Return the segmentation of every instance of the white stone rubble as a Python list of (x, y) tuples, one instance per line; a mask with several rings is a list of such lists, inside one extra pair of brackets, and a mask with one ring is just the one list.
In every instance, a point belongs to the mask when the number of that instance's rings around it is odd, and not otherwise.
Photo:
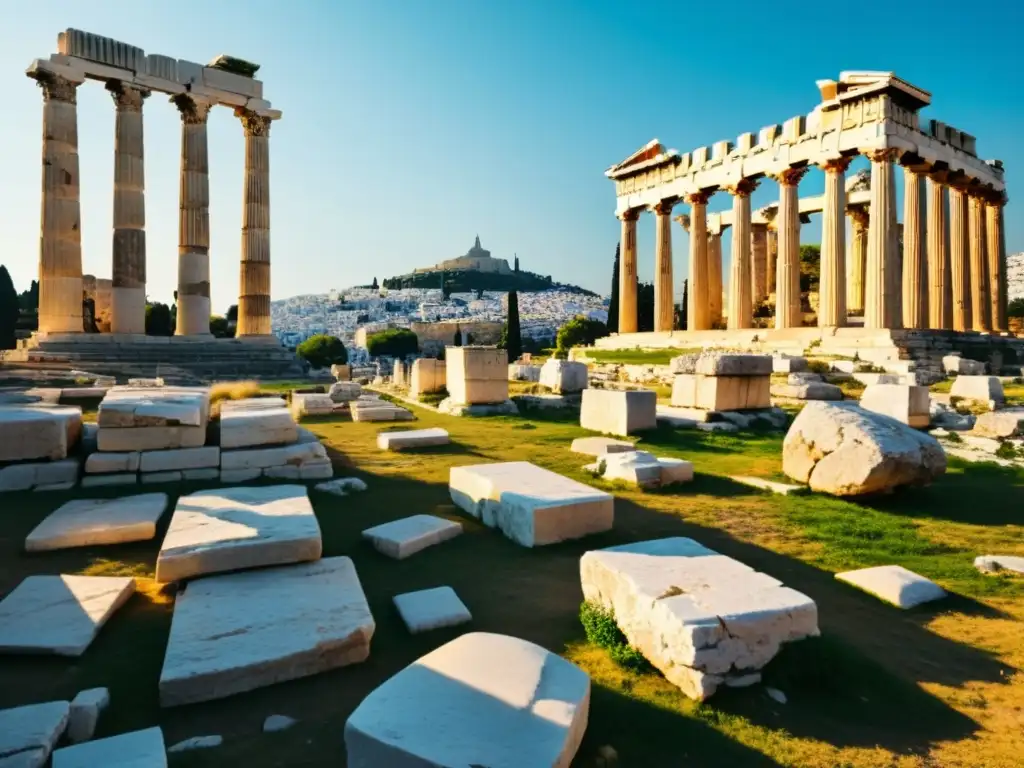
[(67, 732), (69, 740), (73, 743), (85, 742), (92, 739), (101, 713), (110, 705), (110, 695), (108, 689), (103, 687), (80, 691), (71, 702)]
[(4, 768), (43, 768), (54, 746), (64, 733), (69, 719), (69, 701), (55, 701), (0, 710), (0, 765)]
[(349, 491), (354, 491), (358, 492), (367, 490), (367, 486), (365, 482), (358, 478), (350, 477), (346, 477), (316, 484), (313, 489), (323, 492), (339, 496), (347, 496)]
[(348, 381), (338, 381), (331, 385), (328, 395), (331, 400), (335, 403), (347, 403), (360, 397), (362, 393), (362, 386), (356, 382)]
[(65, 503), (39, 523), (26, 538), (25, 549), (30, 552), (148, 540), (155, 536), (157, 522), (167, 508), (168, 496), (162, 492), (107, 499), (76, 499)]
[(1006, 571), (1020, 574), (1024, 574), (1024, 556), (998, 555), (984, 555), (978, 557), (974, 560), (974, 564), (977, 569), (984, 573), (998, 573)]
[(285, 715), (275, 714), (267, 717), (264, 722), (262, 729), (264, 733), (271, 733), (286, 730), (296, 724), (298, 720)]
[(608, 454), (636, 451), (636, 447), (632, 442), (605, 437), (584, 437), (574, 439), (571, 445), (571, 452), (598, 457)]
[(1024, 408), (1010, 408), (979, 414), (973, 428), (973, 433), (979, 436), (1001, 439), (1008, 438), (1014, 438), (1024, 436)]
[(361, 534), (381, 553), (396, 559), (403, 559), (425, 549), (453, 538), (463, 532), (462, 524), (431, 515), (420, 514), (385, 523), (365, 530)]
[(860, 398), (860, 406), (867, 410), (887, 416), (915, 428), (927, 428), (931, 421), (929, 392), (928, 387), (897, 384), (874, 384), (866, 387)]
[(947, 374), (964, 375), (985, 375), (985, 363), (965, 358), (958, 355), (947, 355), (942, 358), (943, 369)]
[(586, 470), (593, 472), (607, 480), (618, 480), (646, 488), (656, 488), (674, 484), (693, 481), (694, 472), (692, 463), (684, 460), (664, 457), (657, 457), (645, 451), (633, 451), (601, 455), (596, 463), (586, 466)]
[(890, 565), (850, 571), (836, 574), (836, 579), (860, 589), (900, 608), (909, 609), (921, 604), (946, 597), (946, 592), (933, 582), (900, 566)]
[(410, 633), (415, 634), (439, 628), (455, 626), (471, 621), (472, 617), (468, 609), (450, 586), (443, 586), (398, 595), (393, 598), (395, 606)]

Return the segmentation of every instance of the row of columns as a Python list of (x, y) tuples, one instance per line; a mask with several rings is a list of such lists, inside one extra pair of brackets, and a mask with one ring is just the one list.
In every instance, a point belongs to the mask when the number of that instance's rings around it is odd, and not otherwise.
[[(77, 114), (77, 87), (82, 84), (48, 72), (33, 73), (43, 92), (42, 196), (39, 275), (39, 332), (82, 333), (82, 275)], [(124, 83), (107, 83), (115, 104), (114, 199), (113, 211), (111, 333), (145, 334), (146, 268), (144, 142), (142, 105), (149, 92)], [(185, 93), (171, 97), (182, 119), (176, 336), (210, 335), (209, 182), (207, 119), (213, 104)], [(240, 108), (235, 110), (245, 132), (245, 173), (237, 336), (270, 335), (270, 302), (269, 133), (271, 119)]]
[[(968, 186), (966, 181), (927, 167), (911, 155), (903, 155), (904, 190), (902, 254), (896, 208), (895, 165), (902, 153), (894, 148), (864, 152), (871, 164), (871, 193), (868, 207), (847, 209), (845, 174), (853, 158), (839, 157), (820, 164), (825, 175), (818, 324), (823, 327), (846, 326), (848, 312), (863, 312), (865, 327), (993, 331), (1006, 330), (1005, 236), (1002, 222), (1003, 194)], [(733, 226), (727, 328), (751, 328), (754, 303), (773, 291), (776, 296), (775, 328), (801, 326), (799, 183), (808, 168), (788, 168), (772, 176), (779, 186), (779, 206), (772, 226), (751, 223), (750, 196), (758, 182), (747, 178), (726, 189), (732, 196)], [(714, 189), (688, 195), (682, 200), (690, 206), (688, 329), (708, 330), (722, 321), (721, 233), (709, 232), (706, 205)], [(656, 219), (655, 331), (671, 331), (673, 326), (670, 214), (678, 199), (664, 200), (653, 208)], [(636, 332), (636, 224), (639, 208), (622, 213), (622, 259), (620, 269), (620, 333)], [(845, 215), (852, 219), (851, 253), (847, 256)]]

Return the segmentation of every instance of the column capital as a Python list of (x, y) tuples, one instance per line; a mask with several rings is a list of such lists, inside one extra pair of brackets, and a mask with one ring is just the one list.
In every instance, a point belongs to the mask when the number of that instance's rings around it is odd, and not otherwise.
[(689, 231), (690, 223), (690, 218), (688, 214), (682, 214), (675, 217), (674, 221), (678, 222), (684, 230)]
[(38, 70), (29, 74), (43, 90), (44, 101), (58, 101), (73, 104), (77, 104), (77, 89), (81, 83), (47, 71)]
[(863, 227), (867, 227), (870, 219), (869, 213), (864, 207), (852, 207), (847, 209), (847, 214), (855, 226)]
[(150, 96), (150, 91), (132, 86), (120, 81), (108, 81), (105, 87), (110, 92), (117, 111), (136, 112), (141, 112), (144, 99)]
[(710, 198), (714, 194), (714, 190), (703, 190), (685, 195), (683, 199), (692, 206), (697, 205), (701, 206), (706, 205)]
[(616, 214), (616, 218), (622, 221), (636, 222), (642, 209), (632, 208)]
[(234, 113), (241, 121), (246, 136), (263, 137), (269, 137), (272, 118), (259, 115), (256, 113), (240, 107), (235, 109)]
[(678, 202), (678, 198), (671, 198), (659, 201), (656, 205), (651, 206), (650, 210), (654, 213), (658, 215), (666, 216), (671, 214), (674, 206)]
[(830, 159), (818, 164), (818, 168), (827, 173), (845, 173), (852, 161), (852, 157), (839, 157)]
[(758, 187), (759, 183), (756, 179), (748, 178), (743, 178), (732, 185), (724, 187), (732, 196), (747, 197)]
[(190, 125), (195, 125), (206, 124), (213, 103), (198, 99), (187, 94), (179, 94), (171, 97), (171, 100), (178, 109), (180, 113), (183, 124)]
[(806, 167), (794, 168), (790, 167), (769, 175), (774, 179), (782, 186), (797, 186), (809, 169)]
[(861, 154), (868, 158), (871, 162), (883, 163), (896, 161), (902, 153), (898, 148), (876, 148), (872, 149), (861, 150)]

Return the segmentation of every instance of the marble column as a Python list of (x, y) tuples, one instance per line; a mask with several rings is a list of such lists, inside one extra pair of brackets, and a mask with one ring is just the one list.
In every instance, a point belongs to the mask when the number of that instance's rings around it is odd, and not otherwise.
[(730, 277), (729, 285), (730, 289), (727, 326), (730, 330), (748, 328), (752, 327), (753, 297), (751, 245), (751, 210), (750, 195), (758, 185), (754, 179), (743, 179), (728, 189), (732, 197), (733, 225)]
[(952, 329), (952, 284), (950, 260), (947, 189), (945, 183), (931, 177), (928, 182), (927, 245), (929, 297), (929, 327), (933, 329)]
[(863, 315), (866, 278), (867, 250), (869, 219), (868, 211), (862, 207), (848, 209), (847, 213), (851, 223), (851, 243), (850, 256), (847, 267), (847, 313)]
[(699, 192), (686, 196), (685, 201), (691, 205), (690, 226), (687, 325), (687, 330), (707, 330), (711, 327), (710, 316), (708, 268), (708, 242), (706, 205), (711, 193)]
[(800, 286), (800, 230), (798, 184), (808, 169), (804, 168), (788, 168), (775, 176), (780, 188), (779, 207), (777, 216), (778, 246), (776, 289), (776, 310), (775, 325), (777, 329), (802, 326)]
[(923, 329), (929, 327), (929, 290), (926, 248), (925, 210), (926, 206), (924, 178), (920, 172), (909, 167), (904, 167), (904, 193), (902, 287), (902, 320), (904, 329)]
[(825, 188), (823, 206), (818, 321), (819, 327), (837, 327), (846, 325), (846, 289), (845, 220), (846, 199), (845, 173), (852, 159), (843, 157), (831, 160), (820, 166), (825, 174)]
[(865, 328), (900, 328), (901, 319), (898, 315), (898, 279), (896, 274), (898, 239), (896, 211), (894, 162), (900, 151), (893, 149), (871, 150), (866, 153), (871, 162), (871, 189), (866, 270), (864, 324)]
[(621, 238), (619, 284), (619, 311), (618, 334), (637, 332), (637, 250), (636, 227), (640, 209), (632, 209), (624, 212), (619, 216), (621, 223)]
[(972, 312), (970, 270), (970, 256), (968, 226), (968, 202), (966, 189), (952, 185), (949, 190), (950, 253), (952, 288), (952, 328), (957, 331), (966, 331), (972, 328)]
[(972, 309), (972, 329), (976, 331), (990, 331), (992, 327), (988, 265), (988, 250), (986, 242), (985, 202), (978, 193), (972, 192), (968, 197), (970, 278)]
[(207, 122), (211, 104), (184, 94), (171, 98), (181, 113), (182, 126), (180, 179), (179, 246), (177, 316), (175, 335), (182, 336), (209, 335), (210, 307), (209, 234), (209, 194)]
[(43, 95), (41, 220), (40, 224), (38, 333), (83, 333), (83, 300), (78, 142), (76, 89), (81, 83), (41, 70), (30, 73), (42, 89)]
[(674, 201), (662, 201), (653, 208), (656, 218), (656, 244), (654, 289), (655, 293), (654, 328), (655, 332), (672, 331), (674, 326), (673, 277), (671, 227), (671, 214)]
[(111, 93), (116, 110), (112, 257), (111, 334), (145, 334), (146, 273), (145, 201), (143, 101), (150, 93), (114, 80), (105, 86)]
[(766, 225), (766, 281), (768, 294), (775, 294), (777, 291), (777, 271), (778, 249), (778, 236), (776, 224), (774, 222)]
[(989, 255), (990, 289), (992, 312), (992, 328), (997, 331), (1008, 331), (1007, 308), (1008, 296), (1005, 237), (1002, 219), (1006, 196), (1000, 192), (992, 195), (986, 202), (986, 241)]
[(762, 223), (756, 223), (751, 225), (751, 253), (752, 263), (751, 276), (753, 301), (756, 306), (766, 298), (768, 292), (767, 273), (767, 233), (767, 225)]
[(243, 192), (243, 217), (241, 239), (240, 285), (236, 337), (271, 335), (270, 289), (271, 285), (270, 212), (270, 178), (269, 139), (271, 119), (239, 108), (236, 113), (243, 125), (245, 136), (245, 176)]
[(708, 236), (707, 256), (708, 272), (708, 298), (710, 327), (714, 328), (722, 326), (723, 316), (723, 293), (722, 234), (720, 228), (718, 232), (710, 232)]

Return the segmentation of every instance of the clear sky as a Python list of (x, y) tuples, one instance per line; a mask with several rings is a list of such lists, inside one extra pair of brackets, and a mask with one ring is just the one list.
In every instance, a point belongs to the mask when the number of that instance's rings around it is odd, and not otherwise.
[[(0, 254), (20, 291), (37, 274), (42, 94), (23, 69), (56, 50), (56, 34), (69, 26), (119, 39), (148, 51), (204, 63), (221, 52), (259, 62), (266, 97), (285, 113), (271, 132), (273, 298), (369, 282), (463, 254), (477, 233), (495, 257), (520, 257), (523, 268), (607, 293), (618, 230), (612, 185), (602, 172), (653, 137), (683, 152), (809, 112), (819, 101), (814, 81), (850, 69), (890, 70), (933, 94), (933, 105), (922, 112), (975, 135), (980, 156), (1004, 160), (1010, 201), (1006, 214), (1008, 252), (1024, 250), (1024, 224), (1014, 190), (1024, 190), (1024, 60), (1020, 52), (1024, 2), (997, 0), (974, 5), (946, 0), (862, 0), (854, 4), (739, 1), (701, 6), (675, 1), (615, 2), (608, 0), (283, 0), (133, 2), (47, 0), (21, 4), (0, 24), (0, 86), (4, 99), (0, 131)], [(180, 120), (166, 98), (156, 93), (145, 104), (149, 295), (169, 302), (176, 283), (178, 183)], [(89, 81), (78, 90), (84, 272), (110, 277), (114, 106), (101, 84)], [(243, 129), (227, 108), (218, 108), (209, 118), (213, 310), (223, 312), (237, 297), (243, 161)], [(653, 275), (653, 216), (642, 217), (639, 235), (641, 279)], [(677, 282), (685, 275), (687, 238), (677, 227), (674, 247)], [(755, 207), (777, 198), (774, 182), (763, 182), (753, 198)], [(801, 184), (801, 194), (820, 193), (823, 177), (815, 170)], [(803, 227), (803, 242), (818, 242), (820, 223)], [(725, 193), (714, 196), (708, 210), (723, 210), (731, 204)]]

